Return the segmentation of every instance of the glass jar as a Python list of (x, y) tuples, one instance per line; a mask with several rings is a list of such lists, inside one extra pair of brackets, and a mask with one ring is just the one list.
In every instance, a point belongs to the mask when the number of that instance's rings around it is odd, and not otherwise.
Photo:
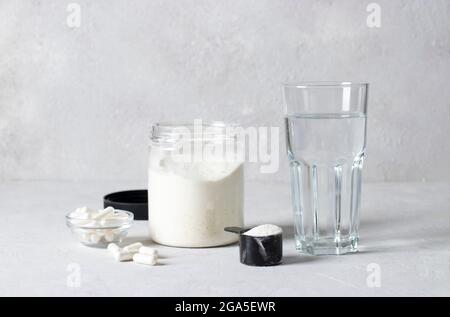
[(208, 247), (224, 245), (236, 242), (239, 236), (224, 231), (224, 227), (233, 226), (243, 227), (243, 194), (244, 188), (243, 181), (244, 165), (238, 154), (237, 146), (233, 146), (237, 141), (237, 137), (231, 132), (233, 127), (220, 122), (206, 123), (197, 120), (192, 123), (157, 123), (153, 125), (151, 135), (148, 176), (149, 200), (149, 218), (150, 234), (153, 241), (165, 245), (179, 247)]

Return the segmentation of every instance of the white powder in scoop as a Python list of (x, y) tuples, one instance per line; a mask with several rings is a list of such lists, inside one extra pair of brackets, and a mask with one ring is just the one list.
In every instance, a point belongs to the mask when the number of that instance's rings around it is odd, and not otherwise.
[(252, 236), (255, 237), (259, 237), (272, 235), (281, 234), (283, 230), (279, 227), (275, 225), (271, 224), (264, 224), (251, 229), (251, 230), (245, 232), (244, 235)]

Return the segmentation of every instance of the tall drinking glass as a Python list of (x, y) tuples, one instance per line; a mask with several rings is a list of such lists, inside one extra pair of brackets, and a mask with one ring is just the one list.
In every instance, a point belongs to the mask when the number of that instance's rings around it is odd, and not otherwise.
[(359, 215), (361, 196), (361, 177), (366, 141), (366, 123), (368, 83), (341, 83), (315, 82), (286, 85), (283, 88), (286, 111), (285, 121), (287, 141), (287, 151), (290, 168), (296, 247), (300, 252), (314, 255), (329, 254), (341, 254), (358, 251), (358, 239)]

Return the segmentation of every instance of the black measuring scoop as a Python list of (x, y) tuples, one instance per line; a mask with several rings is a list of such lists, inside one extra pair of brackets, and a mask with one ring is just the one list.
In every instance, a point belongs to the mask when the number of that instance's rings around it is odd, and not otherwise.
[(282, 260), (282, 233), (262, 236), (253, 236), (244, 234), (251, 229), (246, 229), (238, 227), (227, 227), (223, 229), (228, 232), (239, 234), (239, 244), (240, 262), (247, 265), (254, 266), (271, 266), (280, 264)]

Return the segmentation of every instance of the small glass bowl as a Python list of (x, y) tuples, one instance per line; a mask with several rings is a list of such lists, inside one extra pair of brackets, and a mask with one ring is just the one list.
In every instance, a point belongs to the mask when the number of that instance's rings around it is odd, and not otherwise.
[(132, 226), (134, 216), (131, 212), (116, 209), (115, 212), (123, 214), (124, 216), (119, 218), (113, 219), (96, 220), (90, 219), (83, 219), (70, 216), (70, 213), (66, 215), (66, 223), (75, 237), (83, 244), (87, 246), (94, 247), (105, 248), (110, 243), (121, 243), (128, 233), (128, 229)]

